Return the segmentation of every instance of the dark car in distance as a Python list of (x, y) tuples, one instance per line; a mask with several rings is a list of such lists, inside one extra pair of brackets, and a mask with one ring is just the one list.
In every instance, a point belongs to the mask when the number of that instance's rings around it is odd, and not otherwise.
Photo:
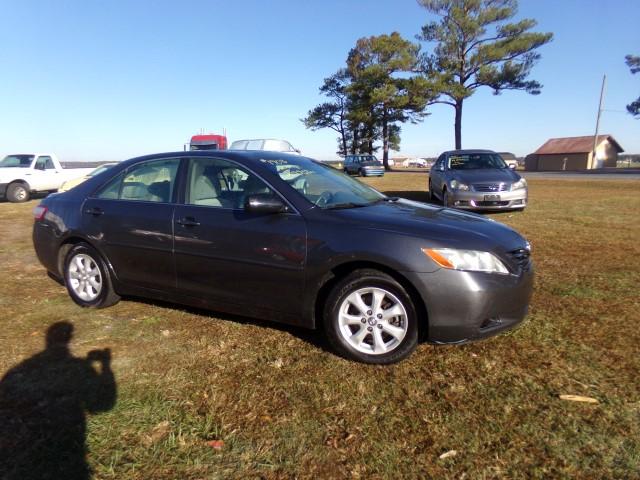
[(344, 166), (343, 171), (348, 174), (355, 174), (363, 177), (368, 176), (384, 176), (384, 166), (374, 155), (362, 154), (356, 154), (354, 155), (346, 155), (344, 159)]
[(528, 242), (511, 228), (478, 215), (387, 196), (330, 167), (302, 156), (262, 151), (245, 152), (216, 150), (159, 154), (127, 160), (63, 193), (48, 196), (34, 210), (33, 240), (38, 259), (53, 276), (63, 280), (72, 299), (83, 307), (108, 307), (124, 295), (152, 298), (312, 328), (323, 326), (332, 346), (343, 356), (363, 362), (385, 364), (402, 360), (415, 349), (420, 333), (434, 343), (457, 343), (485, 338), (516, 325), (526, 316), (534, 275)]
[(432, 200), (440, 199), (444, 206), (470, 210), (524, 210), (528, 200), (528, 189), (526, 180), (514, 171), (516, 165), (508, 165), (499, 154), (490, 150), (455, 150), (442, 153), (431, 168), (428, 183), (428, 191)]

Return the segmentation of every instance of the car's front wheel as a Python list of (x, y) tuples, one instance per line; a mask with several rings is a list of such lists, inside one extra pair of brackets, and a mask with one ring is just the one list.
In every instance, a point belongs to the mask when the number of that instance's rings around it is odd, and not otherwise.
[(83, 307), (104, 308), (113, 305), (121, 299), (113, 289), (108, 270), (97, 251), (87, 244), (81, 243), (74, 246), (68, 253), (65, 260), (64, 277), (66, 287), (70, 296), (75, 303)]
[(328, 297), (324, 313), (324, 323), (329, 341), (336, 351), (347, 358), (367, 363), (378, 364), (389, 364), (397, 362), (409, 356), (418, 343), (418, 331), (416, 310), (410, 297), (402, 285), (389, 275), (375, 270), (366, 269), (354, 271), (336, 284)]
[(451, 202), (449, 196), (448, 190), (446, 189), (444, 189), (442, 195), (442, 200), (443, 206), (447, 207), (451, 207)]
[(14, 203), (20, 203), (28, 201), (30, 198), (30, 193), (28, 188), (25, 184), (16, 182), (9, 185), (6, 191), (6, 196), (8, 201)]

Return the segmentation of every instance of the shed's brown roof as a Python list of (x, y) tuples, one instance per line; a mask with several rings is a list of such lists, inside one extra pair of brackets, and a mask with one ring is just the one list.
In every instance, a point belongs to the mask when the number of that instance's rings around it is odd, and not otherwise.
[[(551, 138), (533, 153), (537, 154), (556, 154), (579, 153), (590, 153), (593, 149), (594, 136), (582, 136), (580, 137)], [(599, 135), (597, 143), (599, 144), (607, 139), (620, 152), (624, 151), (615, 139), (610, 135)]]

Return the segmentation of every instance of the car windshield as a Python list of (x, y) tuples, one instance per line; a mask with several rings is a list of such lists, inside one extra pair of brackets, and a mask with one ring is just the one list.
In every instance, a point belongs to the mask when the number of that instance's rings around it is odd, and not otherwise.
[(28, 168), (35, 157), (32, 155), (7, 155), (0, 163), (0, 168), (18, 167), (19, 168)]
[(362, 163), (363, 162), (373, 162), (380, 163), (375, 156), (371, 155), (363, 155), (359, 157)]
[(90, 177), (92, 177), (101, 173), (107, 170), (113, 166), (113, 164), (106, 164), (98, 167), (92, 171), (87, 175)]
[(356, 180), (329, 166), (301, 157), (302, 158), (272, 159), (260, 159), (262, 163), (294, 188), (313, 204), (324, 209), (353, 208), (370, 205), (388, 198), (376, 190)]
[(508, 167), (502, 158), (498, 154), (488, 153), (476, 153), (472, 154), (459, 154), (450, 156), (448, 160), (450, 169), (453, 170), (490, 169), (504, 169)]

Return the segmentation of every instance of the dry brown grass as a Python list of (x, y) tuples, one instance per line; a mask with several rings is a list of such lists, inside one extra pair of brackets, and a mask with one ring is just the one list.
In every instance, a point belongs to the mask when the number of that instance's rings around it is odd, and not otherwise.
[[(350, 363), (327, 351), (321, 338), (311, 333), (255, 321), (130, 300), (101, 311), (82, 310), (70, 302), (64, 289), (48, 278), (32, 252), (30, 234), (32, 203), (26, 205), (0, 204), (0, 258), (3, 268), (0, 280), (0, 373), (42, 349), (44, 330), (54, 322), (65, 320), (76, 325), (73, 353), (81, 357), (94, 348), (111, 347), (118, 390), (118, 402), (109, 412), (89, 417), (87, 436), (88, 460), (97, 478), (562, 478), (640, 478), (640, 382), (638, 292), (640, 281), (640, 181), (530, 181), (530, 207), (523, 213), (493, 214), (493, 218), (515, 227), (533, 243), (538, 278), (529, 318), (518, 330), (486, 341), (462, 346), (439, 347), (423, 344), (408, 361), (387, 368)], [(423, 200), (427, 176), (423, 173), (399, 173), (365, 181), (384, 191)], [(596, 397), (596, 406), (559, 400), (560, 393)], [(217, 450), (206, 443), (211, 440), (224, 440), (224, 446)], [(456, 449), (457, 455), (439, 460), (441, 453)]]

